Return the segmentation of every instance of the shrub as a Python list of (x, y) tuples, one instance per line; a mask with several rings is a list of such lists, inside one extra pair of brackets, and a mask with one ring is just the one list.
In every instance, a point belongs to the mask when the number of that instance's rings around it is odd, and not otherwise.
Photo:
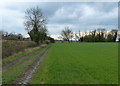
[(2, 58), (5, 58), (19, 52), (23, 51), (28, 48), (35, 47), (36, 45), (34, 42), (30, 41), (9, 41), (11, 40), (7, 41), (5, 40), (6, 41), (2, 41)]

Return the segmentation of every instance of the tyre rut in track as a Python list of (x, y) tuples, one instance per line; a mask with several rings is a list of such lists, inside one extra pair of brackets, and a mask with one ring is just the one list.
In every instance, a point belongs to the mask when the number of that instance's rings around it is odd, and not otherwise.
[(25, 55), (17, 59), (16, 59), (8, 64), (4, 66), (2, 66), (2, 72), (3, 72), (12, 66), (21, 61), (25, 58), (26, 58), (33, 54), (37, 51), (41, 49), (42, 48), (40, 48), (36, 50), (27, 54), (28, 55)]
[(28, 68), (19, 78), (12, 83), (12, 84), (16, 85), (14, 84), (25, 84), (23, 85), (29, 84), (29, 83), (31, 80), (33, 75), (36, 71), (40, 63), (41, 63), (45, 56), (48, 52), (48, 51), (51, 46), (49, 46), (45, 51), (40, 54), (40, 56), (38, 56), (38, 57)]

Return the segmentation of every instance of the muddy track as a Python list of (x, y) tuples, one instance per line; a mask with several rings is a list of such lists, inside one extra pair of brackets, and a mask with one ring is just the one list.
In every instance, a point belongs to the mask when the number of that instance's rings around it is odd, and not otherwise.
[(27, 84), (29, 84), (29, 83), (31, 80), (33, 75), (36, 71), (40, 63), (41, 63), (45, 56), (48, 52), (48, 51), (51, 46), (51, 44), (45, 51), (40, 54), (40, 56), (38, 56), (38, 57), (28, 68), (19, 78), (12, 83), (12, 85), (23, 84), (23, 86)]
[(3, 72), (9, 68), (10, 67), (21, 61), (25, 58), (26, 58), (35, 53), (35, 52), (40, 50), (42, 48), (40, 48), (36, 50), (27, 54), (28, 55), (25, 55), (17, 59), (16, 59), (10, 63), (4, 66), (2, 66), (2, 72)]

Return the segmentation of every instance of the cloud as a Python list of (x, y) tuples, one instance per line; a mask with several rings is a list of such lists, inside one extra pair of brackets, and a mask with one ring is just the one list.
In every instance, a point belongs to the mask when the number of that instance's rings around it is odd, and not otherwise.
[[(79, 30), (83, 31), (96, 29), (99, 28), (106, 28), (108, 30), (113, 29), (117, 29), (118, 23), (118, 10), (117, 3), (115, 6), (114, 3), (89, 3), (89, 4), (84, 3), (80, 3), (78, 4), (72, 4), (72, 6), (70, 5), (65, 5), (61, 6), (58, 10), (55, 11), (53, 15), (50, 19), (50, 25), (48, 25), (49, 29), (51, 33), (54, 32), (54, 34), (57, 33), (61, 34), (60, 33), (60, 31), (66, 26), (68, 26), (75, 32)], [(100, 8), (97, 6), (98, 4), (100, 7)]]
[[(116, 24), (116, 22), (113, 22), (111, 21), (116, 20), (117, 20), (117, 15), (118, 17), (117, 13), (118, 15), (117, 10), (119, 8), (115, 7), (113, 8), (109, 11), (108, 12), (99, 10), (100, 9), (97, 9), (93, 6), (86, 5), (82, 4), (82, 5), (71, 7), (67, 6), (59, 8), (54, 14), (53, 17), (50, 18), (52, 24), (53, 23), (66, 24), (64, 23), (71, 24), (69, 23), (74, 24), (72, 23), (76, 24), (80, 23), (78, 24), (99, 24), (103, 22), (103, 24), (107, 23), (108, 25), (111, 24), (109, 25), (114, 24)], [(111, 22), (113, 23), (109, 23)]]
[(61, 24), (63, 25), (59, 24), (49, 24), (47, 25), (48, 29), (50, 35), (51, 33), (54, 34), (61, 34), (61, 31), (65, 28), (63, 27), (69, 26), (70, 28), (74, 28), (74, 25), (70, 24)]
[(3, 11), (2, 9), (2, 14), (3, 12), (2, 17), (3, 21), (2, 22), (3, 30), (11, 32), (18, 32), (16, 33), (20, 32), (24, 33), (25, 31), (23, 25), (23, 20), (24, 14), (22, 12), (15, 10), (11, 10), (7, 9), (7, 11), (5, 8)]
[(32, 2), (23, 2), (19, 3), (6, 3), (6, 5), (1, 5), (0, 8), (0, 12), (1, 10), (0, 17), (1, 15), (3, 20), (2, 23), (4, 31), (13, 32), (25, 34), (27, 33), (24, 28), (23, 21), (24, 23), (24, 13), (26, 9), (31, 7), (38, 6), (42, 9), (43, 14), (48, 18), (48, 22), (47, 27), (50, 35), (51, 34), (60, 34), (62, 29), (64, 29), (65, 26), (69, 26), (74, 32), (77, 32), (79, 30), (83, 31), (96, 29), (102, 27), (106, 28), (107, 30), (117, 28), (118, 24), (118, 11), (117, 2), (80, 2), (79, 3), (77, 2), (41, 2), (34, 3), (36, 2), (30, 3)]

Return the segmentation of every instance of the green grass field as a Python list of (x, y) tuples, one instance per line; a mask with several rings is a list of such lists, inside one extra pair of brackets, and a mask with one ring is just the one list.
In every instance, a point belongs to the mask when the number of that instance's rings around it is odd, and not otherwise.
[(118, 82), (118, 44), (116, 43), (55, 43), (51, 48), (48, 53), (41, 65), (39, 67), (31, 82), (33, 84), (117, 84)]

